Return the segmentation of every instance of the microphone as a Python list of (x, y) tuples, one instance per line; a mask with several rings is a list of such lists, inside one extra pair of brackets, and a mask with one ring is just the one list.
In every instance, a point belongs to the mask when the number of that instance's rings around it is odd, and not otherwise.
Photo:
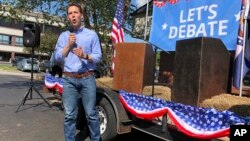
[(74, 31), (74, 29), (71, 25), (68, 29), (70, 33), (73, 33)]
[[(68, 30), (70, 33), (74, 33), (74, 29), (71, 25), (68, 29)], [(77, 46), (75, 42), (74, 44), (69, 50), (66, 56), (67, 57), (71, 49)]]

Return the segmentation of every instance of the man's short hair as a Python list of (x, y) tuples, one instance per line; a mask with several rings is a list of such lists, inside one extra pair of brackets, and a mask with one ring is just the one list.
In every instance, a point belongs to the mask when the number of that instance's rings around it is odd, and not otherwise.
[(83, 12), (81, 5), (80, 5), (76, 3), (70, 3), (67, 7), (67, 13), (68, 15), (68, 11), (69, 7), (75, 6), (79, 8), (80, 13), (84, 13)]

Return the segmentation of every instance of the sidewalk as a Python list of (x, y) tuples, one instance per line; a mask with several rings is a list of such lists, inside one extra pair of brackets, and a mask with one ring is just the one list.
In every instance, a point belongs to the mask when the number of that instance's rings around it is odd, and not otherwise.
[(0, 64), (11, 64), (11, 62), (1, 61), (0, 60)]
[[(31, 77), (31, 72), (24, 72), (18, 71), (20, 72), (14, 72), (0, 71), (0, 75), (6, 75), (17, 76), (21, 76), (21, 77), (30, 79)], [(33, 73), (33, 79), (36, 80), (44, 80), (44, 77), (45, 73)]]
[(18, 72), (10, 72), (4, 71), (0, 71), (0, 75), (16, 75), (20, 76), (31, 77), (31, 74), (26, 72), (20, 72), (22, 71)]

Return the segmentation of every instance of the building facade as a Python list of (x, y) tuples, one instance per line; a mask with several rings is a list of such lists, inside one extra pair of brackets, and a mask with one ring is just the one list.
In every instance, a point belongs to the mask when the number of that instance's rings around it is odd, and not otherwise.
[[(136, 38), (147, 40), (149, 39), (150, 30), (151, 30), (152, 15), (152, 11), (153, 5), (151, 0), (148, 4), (148, 13), (146, 18), (147, 4), (144, 5), (139, 8), (132, 13), (131, 16), (133, 17), (133, 21), (132, 36)], [(146, 39), (145, 36), (145, 29), (146, 31)], [(146, 23), (147, 20), (147, 25)]]
[[(45, 32), (49, 30), (55, 33), (59, 33), (61, 32), (61, 28), (59, 27), (63, 27), (65, 26), (62, 20), (58, 18), (58, 21), (53, 23), (54, 24), (45, 24), (49, 22), (42, 18), (41, 14), (37, 13), (34, 13), (23, 15), (26, 16), (24, 21), (18, 21), (14, 20), (12, 21), (4, 17), (9, 13), (6, 12), (4, 13), (0, 11), (0, 61), (11, 62), (11, 60), (15, 58), (15, 56), (20, 56), (29, 57), (32, 55), (28, 52), (24, 50), (27, 48), (23, 46), (23, 26), (26, 22), (30, 22), (39, 23), (41, 29), (41, 33)], [(35, 53), (35, 57), (39, 56), (39, 60), (45, 58), (43, 59), (46, 59), (50, 57), (46, 54), (39, 54)]]

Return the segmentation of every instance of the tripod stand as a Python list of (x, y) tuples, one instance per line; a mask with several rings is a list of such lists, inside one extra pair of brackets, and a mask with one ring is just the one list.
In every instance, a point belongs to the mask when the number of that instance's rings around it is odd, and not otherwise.
[(24, 105), (29, 95), (31, 100), (32, 98), (33, 90), (47, 103), (50, 108), (52, 107), (48, 101), (44, 98), (34, 86), (33, 81), (33, 72), (34, 56), (34, 47), (32, 47), (32, 50), (31, 57), (32, 55), (31, 60), (32, 58), (31, 63), (31, 78), (30, 87), (24, 96), (20, 104), (19, 105), (18, 109), (15, 111), (18, 112), (21, 106)]

